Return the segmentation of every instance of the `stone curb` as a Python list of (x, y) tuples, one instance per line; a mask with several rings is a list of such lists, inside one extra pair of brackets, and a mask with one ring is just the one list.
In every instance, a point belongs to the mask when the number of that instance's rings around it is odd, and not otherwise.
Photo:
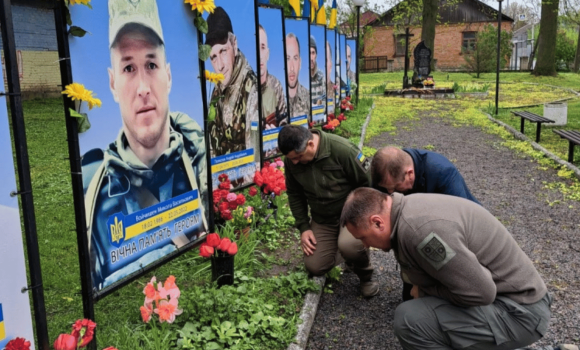
[(314, 282), (320, 286), (320, 290), (317, 292), (311, 292), (307, 293), (304, 302), (300, 316), (302, 322), (298, 327), (298, 331), (295, 340), (295, 342), (290, 344), (287, 350), (304, 350), (306, 346), (311, 328), (312, 328), (316, 314), (321, 295), (324, 288), (326, 277), (323, 276), (313, 278)]
[(367, 127), (371, 119), (372, 112), (375, 107), (375, 106), (374, 102), (368, 113), (364, 124), (363, 125), (361, 133), (361, 138), (359, 142), (358, 148), (362, 151), (363, 146)]
[(576, 177), (580, 180), (580, 169), (572, 164), (568, 162), (563, 160), (543, 147), (537, 143), (533, 141), (509, 125), (498, 120), (494, 118), (489, 114), (484, 112), (488, 119), (497, 124), (502, 126), (515, 136), (517, 139), (528, 142), (531, 144), (533, 148), (544, 153), (547, 157), (553, 160), (557, 163), (563, 166), (567, 167), (574, 172)]

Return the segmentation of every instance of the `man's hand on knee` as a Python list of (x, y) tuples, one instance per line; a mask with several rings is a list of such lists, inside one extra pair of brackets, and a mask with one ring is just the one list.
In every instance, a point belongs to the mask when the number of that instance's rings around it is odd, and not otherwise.
[(301, 235), (301, 247), (304, 253), (304, 254), (308, 256), (313, 254), (313, 253), (316, 248), (316, 240), (314, 234), (312, 230), (305, 230)]

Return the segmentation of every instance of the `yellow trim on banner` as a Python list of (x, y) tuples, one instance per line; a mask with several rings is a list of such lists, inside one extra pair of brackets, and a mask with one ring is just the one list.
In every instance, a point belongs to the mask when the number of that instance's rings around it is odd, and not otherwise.
[(255, 156), (252, 155), (226, 162), (214, 165), (211, 168), (212, 173), (216, 173), (224, 170), (237, 167), (241, 165), (252, 163), (254, 161), (254, 157)]
[(323, 114), (327, 111), (324, 109), (321, 109), (313, 111), (313, 115)]
[(308, 120), (307, 122), (307, 119), (303, 119), (299, 120), (295, 122), (292, 123), (292, 125), (298, 125), (307, 124)]
[(199, 208), (199, 199), (196, 199), (159, 214), (126, 228), (125, 235), (125, 240), (133, 238), (146, 232), (151, 229), (165, 224), (175, 219), (193, 211)]
[(0, 322), (0, 341), (5, 339), (6, 337), (4, 322)]
[(263, 142), (274, 140), (278, 138), (278, 133), (274, 134), (268, 135), (267, 136), (263, 136)]

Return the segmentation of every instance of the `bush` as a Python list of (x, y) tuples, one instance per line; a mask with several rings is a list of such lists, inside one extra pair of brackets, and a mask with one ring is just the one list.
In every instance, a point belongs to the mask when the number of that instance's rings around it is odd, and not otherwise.
[[(488, 72), (492, 72), (496, 70), (497, 62), (497, 28), (488, 23), (483, 30), (477, 33), (477, 38), (474, 50), (467, 51), (463, 48), (462, 50), (466, 64), (466, 69), (476, 74), (476, 78), (480, 78), (480, 73)], [(505, 67), (512, 54), (511, 43), (511, 38), (512, 34), (502, 30), (501, 34), (500, 53), (500, 67)]]

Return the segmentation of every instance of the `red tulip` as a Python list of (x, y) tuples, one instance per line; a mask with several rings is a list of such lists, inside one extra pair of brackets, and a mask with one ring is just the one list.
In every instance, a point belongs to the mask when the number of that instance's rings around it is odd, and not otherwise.
[(228, 174), (222, 174), (218, 176), (218, 180), (221, 182), (226, 181), (229, 179), (227, 175)]
[(18, 337), (9, 341), (6, 345), (5, 350), (30, 350), (30, 347), (31, 343), (25, 339), (23, 338)]
[(232, 256), (236, 254), (238, 250), (237, 244), (234, 242), (233, 241), (229, 247), (228, 246), (227, 253), (231, 256)]
[(72, 329), (72, 335), (79, 340), (78, 346), (82, 348), (92, 341), (94, 334), (94, 330), (96, 327), (96, 323), (88, 319), (84, 319), (82, 320), (78, 320), (73, 324)]
[(228, 249), (232, 243), (230, 239), (228, 238), (223, 238), (221, 241), (219, 247), (218, 245), (218, 249), (224, 252), (227, 252)]
[(60, 334), (53, 344), (54, 349), (57, 350), (75, 350), (77, 346), (77, 337), (76, 339), (73, 335), (67, 334)]
[(268, 168), (270, 166), (270, 162), (269, 161), (265, 161), (263, 166), (264, 168)]
[(238, 205), (243, 205), (245, 203), (246, 199), (244, 195), (240, 193), (240, 194), (237, 195), (236, 201)]
[(219, 189), (225, 190), (229, 190), (231, 186), (231, 182), (229, 181), (224, 181), (219, 184)]
[(233, 217), (230, 210), (228, 209), (227, 209), (220, 212), (223, 219), (226, 220), (231, 220)]
[(210, 233), (209, 235), (208, 233), (206, 240), (206, 244), (213, 248), (217, 247), (218, 246), (220, 242), (220, 238), (218, 234), (216, 233)]
[(263, 184), (263, 178), (260, 172), (257, 171), (255, 174), (254, 178), (254, 182), (259, 186), (261, 187)]
[(219, 205), (219, 211), (222, 212), (229, 209), (229, 203), (227, 202), (221, 202)]
[(258, 191), (255, 186), (253, 186), (249, 189), (249, 193), (248, 194), (252, 197), (254, 197), (258, 192)]
[(212, 256), (214, 252), (214, 248), (212, 247), (211, 247), (205, 243), (202, 243), (200, 247), (200, 256), (207, 258)]

